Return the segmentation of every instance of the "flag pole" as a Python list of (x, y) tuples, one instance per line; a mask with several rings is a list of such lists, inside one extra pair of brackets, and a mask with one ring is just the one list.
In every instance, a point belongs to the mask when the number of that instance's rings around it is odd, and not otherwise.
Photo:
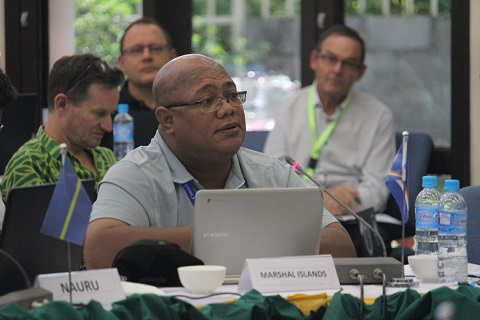
[[(73, 298), (72, 300), (71, 279), (71, 252), (70, 243), (71, 242), (67, 241), (67, 266), (68, 270), (69, 294), (70, 303), (72, 304)], [(62, 158), (62, 166), (64, 165), (67, 158), (67, 146), (65, 143), (61, 143), (60, 146), (60, 150)]]
[[(402, 206), (402, 238), (401, 255), (401, 259), (402, 265), (404, 265), (405, 239), (405, 216), (410, 213), (404, 211), (407, 209), (405, 205), (408, 198), (408, 186), (406, 185), (407, 179), (407, 157), (409, 133), (408, 131), (403, 131), (402, 134), (403, 138), (402, 159), (402, 183), (404, 187)], [(404, 277), (404, 269), (402, 269), (402, 277)]]

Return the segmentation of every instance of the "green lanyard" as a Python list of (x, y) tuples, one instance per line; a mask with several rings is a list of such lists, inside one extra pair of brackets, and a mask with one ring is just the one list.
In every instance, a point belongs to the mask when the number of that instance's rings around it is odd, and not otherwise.
[[(307, 171), (311, 176), (317, 163), (319, 155), (323, 148), (326, 142), (342, 117), (350, 106), (351, 98), (351, 94), (350, 92), (344, 106), (341, 110), (339, 115), (334, 119), (316, 140), (312, 145), (310, 161), (308, 166)], [(317, 136), (316, 127), (316, 114), (314, 100), (314, 94), (315, 86), (312, 86), (309, 92), (308, 101), (308, 112), (310, 129), (314, 140)]]

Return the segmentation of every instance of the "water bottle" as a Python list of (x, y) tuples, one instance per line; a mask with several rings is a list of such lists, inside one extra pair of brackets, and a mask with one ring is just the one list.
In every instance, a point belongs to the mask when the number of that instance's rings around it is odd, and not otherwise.
[(445, 193), (441, 198), (439, 202), (438, 244), (438, 275), (440, 283), (461, 282), (466, 282), (468, 274), (467, 245), (466, 235), (467, 231), (467, 206), (465, 200), (458, 192), (460, 184), (458, 180), (446, 180), (444, 188)]
[(127, 153), (134, 149), (134, 123), (133, 117), (128, 114), (128, 104), (118, 104), (118, 114), (114, 117), (113, 126), (114, 152), (116, 156), (119, 160), (123, 158)]
[(437, 176), (424, 176), (422, 179), (422, 185), (423, 189), (417, 196), (415, 204), (416, 228), (415, 241), (416, 239), (415, 253), (416, 255), (423, 254), (438, 254), (438, 205), (441, 195), (437, 188)]

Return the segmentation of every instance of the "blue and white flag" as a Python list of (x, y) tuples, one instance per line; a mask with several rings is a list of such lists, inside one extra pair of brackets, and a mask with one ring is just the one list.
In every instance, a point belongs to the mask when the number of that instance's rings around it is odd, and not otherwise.
[(42, 233), (72, 243), (83, 245), (92, 207), (92, 203), (71, 163), (69, 158), (65, 156), (64, 164), (61, 173), (50, 202), (41, 230)]
[(407, 173), (408, 168), (407, 159), (407, 149), (408, 133), (404, 132), (404, 136), (402, 145), (400, 146), (393, 162), (391, 168), (387, 177), (386, 184), (391, 193), (394, 197), (399, 207), (402, 217), (404, 223), (408, 222), (409, 216), (409, 203)]

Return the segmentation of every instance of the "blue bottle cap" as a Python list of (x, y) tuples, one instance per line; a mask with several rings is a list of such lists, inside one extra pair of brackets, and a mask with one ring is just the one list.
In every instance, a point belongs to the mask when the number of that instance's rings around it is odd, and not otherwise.
[(437, 177), (435, 176), (423, 176), (422, 179), (422, 187), (425, 188), (436, 188), (437, 186)]
[(460, 184), (459, 180), (445, 180), (444, 188), (445, 192), (454, 192), (459, 191)]
[(128, 113), (128, 104), (119, 104), (118, 107), (118, 113)]

